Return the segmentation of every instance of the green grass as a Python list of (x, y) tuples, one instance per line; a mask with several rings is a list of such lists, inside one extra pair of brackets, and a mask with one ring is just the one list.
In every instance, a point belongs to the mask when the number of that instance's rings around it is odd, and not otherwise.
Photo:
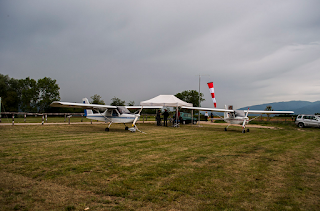
[[(38, 117), (32, 116), (27, 116), (25, 119), (24, 117), (20, 115), (20, 116), (14, 118), (14, 122), (17, 123), (42, 123), (42, 116), (36, 116)], [(44, 123), (59, 123), (68, 122), (69, 120), (70, 119), (62, 117), (56, 116), (48, 116), (46, 121), (45, 117), (44, 119)], [(92, 121), (84, 117), (83, 118), (80, 116), (72, 116), (70, 120), (71, 122), (89, 122)], [(12, 123), (12, 118), (2, 117), (2, 123)]]
[(112, 125), (109, 133), (104, 131), (105, 124), (86, 125), (0, 126), (0, 210), (83, 210), (87, 208), (91, 210), (320, 210), (320, 130), (316, 128), (300, 129), (292, 125), (277, 125), (277, 129), (250, 128), (250, 133), (241, 134), (241, 127), (230, 127), (226, 133), (223, 126), (204, 125), (200, 127), (187, 125), (177, 128), (158, 127), (152, 124), (140, 124), (138, 128), (148, 134), (132, 133), (124, 130), (124, 126), (120, 124)]
[[(14, 118), (14, 123), (42, 123), (42, 116), (36, 116), (38, 117), (32, 116), (27, 116), (25, 119), (23, 116), (19, 115), (19, 116)], [(45, 117), (44, 119), (44, 123), (62, 123), (67, 122), (68, 124), (69, 118), (62, 117), (58, 116), (48, 116), (46, 121)], [(72, 123), (83, 122), (90, 122), (91, 120), (84, 117), (83, 118), (80, 116), (73, 116), (70, 118), (70, 122)], [(12, 123), (12, 117), (3, 117), (2, 115), (1, 122), (4, 123)], [(154, 121), (156, 120), (155, 117), (149, 115), (147, 119), (145, 116), (144, 121)], [(140, 121), (143, 121), (143, 117), (140, 117)], [(93, 122), (97, 122), (96, 120), (92, 120)]]

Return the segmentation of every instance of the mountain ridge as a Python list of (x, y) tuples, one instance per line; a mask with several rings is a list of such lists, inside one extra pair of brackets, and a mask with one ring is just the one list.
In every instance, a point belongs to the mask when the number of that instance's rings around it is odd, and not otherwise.
[(248, 106), (237, 109), (238, 110), (246, 110), (249, 108), (253, 110), (265, 110), (267, 106), (271, 106), (273, 110), (279, 110), (290, 111), (294, 111), (296, 115), (297, 114), (311, 114), (320, 113), (320, 101), (311, 102), (309, 101), (288, 101), (284, 102), (279, 102), (267, 103), (256, 105)]

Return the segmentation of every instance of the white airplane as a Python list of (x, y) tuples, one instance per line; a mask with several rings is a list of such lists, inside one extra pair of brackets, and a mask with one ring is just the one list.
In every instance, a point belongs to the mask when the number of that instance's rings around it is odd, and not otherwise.
[[(242, 125), (242, 133), (249, 132), (249, 129), (245, 130), (246, 126), (249, 122), (253, 120), (253, 119), (249, 120), (248, 113), (255, 114), (292, 114), (295, 112), (293, 111), (275, 111), (255, 110), (244, 110), (233, 110), (232, 107), (228, 108), (225, 105), (225, 109), (210, 108), (192, 107), (190, 107), (184, 106), (180, 108), (195, 110), (208, 111), (220, 112), (224, 112), (224, 118), (220, 117), (222, 119), (229, 124), (225, 129), (226, 132), (228, 128), (228, 127), (233, 124), (238, 124)], [(212, 82), (208, 83), (208, 84), (212, 97), (213, 102), (215, 107), (216, 107), (216, 101), (214, 95), (214, 91)]]
[[(109, 131), (109, 129), (112, 123), (123, 123), (125, 126), (125, 130), (130, 130), (128, 131), (134, 132), (137, 130), (141, 132), (137, 127), (136, 123), (140, 116), (140, 114), (143, 108), (151, 108), (153, 109), (162, 108), (162, 106), (120, 106), (103, 105), (97, 104), (90, 104), (87, 98), (83, 98), (83, 103), (77, 103), (65, 102), (55, 101), (50, 104), (51, 107), (59, 107), (80, 108), (85, 109), (85, 114), (86, 118), (94, 120), (103, 121), (107, 123), (110, 123), (106, 129), (105, 127), (105, 131)], [(140, 109), (138, 113), (132, 113), (127, 109)], [(132, 127), (128, 128), (125, 124), (128, 123), (132, 123)], [(97, 113), (93, 113), (92, 109), (98, 112)], [(101, 110), (104, 113), (100, 113)]]

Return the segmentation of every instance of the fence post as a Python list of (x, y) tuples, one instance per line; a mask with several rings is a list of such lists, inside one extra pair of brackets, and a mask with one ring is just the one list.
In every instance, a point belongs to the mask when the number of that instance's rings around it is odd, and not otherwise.
[(14, 126), (14, 114), (12, 114), (12, 126)]
[(42, 115), (42, 125), (44, 125), (44, 115)]
[(24, 114), (24, 121), (26, 124), (26, 114)]
[(66, 113), (65, 116), (64, 114), (65, 118), (64, 122), (66, 122)]

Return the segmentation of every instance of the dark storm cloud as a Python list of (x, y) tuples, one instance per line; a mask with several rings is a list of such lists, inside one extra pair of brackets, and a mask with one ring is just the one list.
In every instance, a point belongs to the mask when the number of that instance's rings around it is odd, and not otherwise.
[[(198, 89), (198, 75), (202, 74), (201, 92), (205, 94), (206, 101), (204, 105), (211, 106), (210, 96), (205, 82), (214, 81), (218, 105), (233, 104), (237, 107), (274, 101), (299, 100), (319, 100), (319, 93), (315, 90), (319, 83), (320, 47), (319, 8), (320, 2), (308, 0), (266, 1), (247, 0), (243, 1), (108, 1), (61, 1), (32, 0), (28, 1), (1, 1), (0, 40), (0, 72), (14, 78), (36, 78), (50, 77), (56, 79), (61, 88), (60, 92), (63, 101), (80, 101), (82, 97), (89, 97), (99, 93), (107, 103), (115, 96), (127, 101), (139, 102), (153, 97), (159, 94), (175, 94), (185, 90)], [(299, 90), (293, 88), (296, 83), (300, 84)]]

